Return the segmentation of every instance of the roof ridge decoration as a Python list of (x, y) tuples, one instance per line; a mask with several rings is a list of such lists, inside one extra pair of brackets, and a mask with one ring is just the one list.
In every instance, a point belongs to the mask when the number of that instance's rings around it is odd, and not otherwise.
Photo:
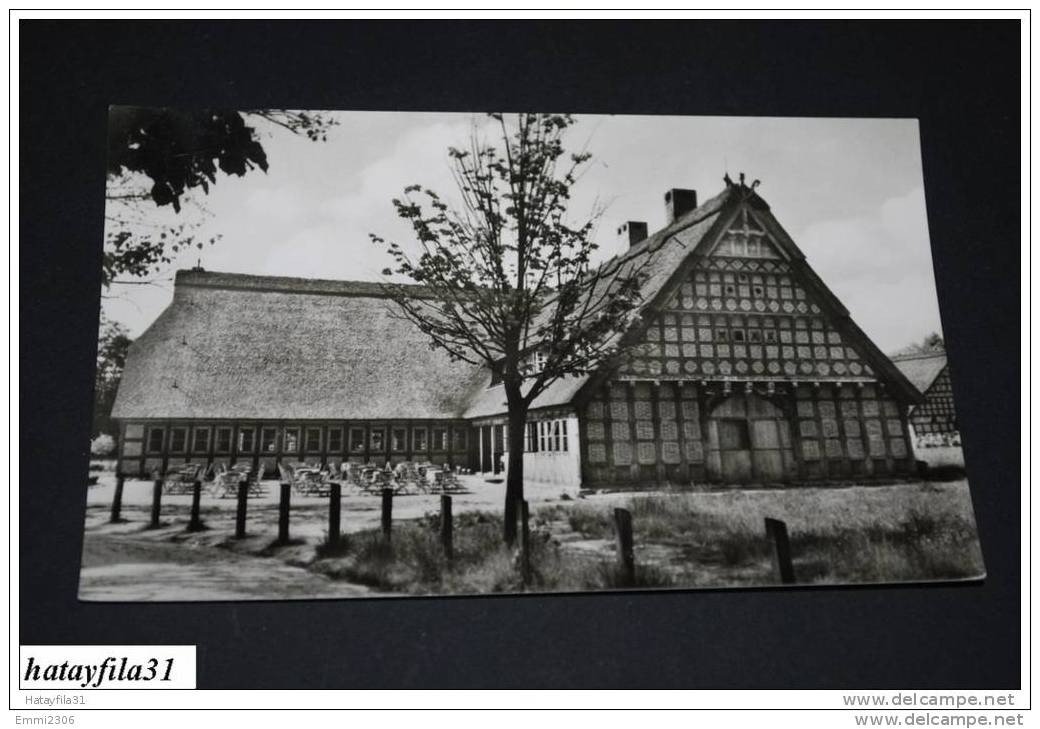
[[(194, 268), (178, 270), (175, 276), (175, 291), (190, 288), (219, 289), (232, 291), (269, 292), (291, 293), (309, 295), (354, 296), (377, 298), (388, 298), (387, 284), (379, 281), (321, 279), (209, 271)], [(414, 290), (420, 297), (425, 290), (424, 286), (413, 284), (400, 284)]]

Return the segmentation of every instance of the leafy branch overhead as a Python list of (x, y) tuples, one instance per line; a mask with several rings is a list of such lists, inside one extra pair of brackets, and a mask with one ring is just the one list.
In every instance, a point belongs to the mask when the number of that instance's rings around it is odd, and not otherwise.
[(418, 245), (407, 248), (372, 234), (372, 241), (386, 249), (395, 262), (383, 274), (403, 276), (424, 287), (420, 294), (412, 287), (387, 285), (402, 313), (431, 338), (431, 343), (455, 358), (491, 368), (509, 391), (515, 390), (524, 408), (559, 377), (591, 371), (619, 351), (621, 334), (630, 327), (630, 315), (640, 302), (639, 290), (648, 256), (638, 262), (593, 266), (595, 227), (601, 211), (595, 210), (575, 223), (568, 214), (572, 191), (592, 157), (586, 150), (568, 154), (564, 135), (575, 122), (569, 115), (524, 114), (514, 118), (491, 114), (498, 144), (485, 143), (475, 129), (466, 149), (450, 148), (449, 155), (460, 202), (451, 206), (434, 191), (417, 185), (405, 188), (403, 196), (393, 201), (397, 214), (411, 224)]
[[(120, 274), (138, 279), (158, 270), (182, 250), (214, 243), (220, 236), (200, 237), (201, 216), (171, 224), (156, 223), (144, 206), (169, 206), (179, 215), (191, 192), (199, 189), (206, 195), (221, 173), (238, 177), (257, 169), (267, 172), (270, 165), (257, 128), (246, 123), (250, 120), (306, 137), (312, 141), (326, 141), (329, 129), (338, 123), (332, 116), (318, 112), (255, 109), (242, 112), (210, 109), (188, 110), (116, 106), (110, 109), (107, 168), (108, 188), (106, 197), (108, 204), (103, 283), (108, 287)], [(205, 209), (195, 201), (197, 210), (205, 215)]]

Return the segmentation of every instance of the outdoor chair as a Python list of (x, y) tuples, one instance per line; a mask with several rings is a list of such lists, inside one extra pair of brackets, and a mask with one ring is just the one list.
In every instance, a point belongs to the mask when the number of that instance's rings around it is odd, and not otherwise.
[(162, 478), (163, 483), (162, 488), (164, 494), (175, 495), (191, 494), (196, 480), (201, 481), (204, 467), (200, 464), (182, 464), (170, 467)]
[(382, 489), (391, 485), (392, 475), (385, 470), (375, 467), (366, 467), (362, 472), (361, 490), (365, 493), (374, 494), (382, 493)]
[(393, 473), (393, 478), (396, 484), (395, 489), (395, 493), (414, 493), (418, 492), (429, 493), (429, 485), (424, 475), (420, 474), (418, 467), (412, 462), (406, 461), (398, 464)]
[(346, 483), (362, 491), (366, 488), (368, 478), (367, 475), (367, 467), (363, 464), (352, 462), (341, 464), (343, 473), (343, 477)]
[(259, 474), (251, 468), (250, 464), (242, 463), (229, 468), (222, 466), (218, 468), (214, 479), (211, 493), (218, 498), (237, 498), (238, 486), (243, 480), (249, 485), (247, 496), (262, 496), (266, 494), (258, 478)]
[(455, 493), (465, 490), (456, 472), (449, 467), (446, 468), (436, 473), (435, 482), (436, 489), (441, 493)]
[(333, 471), (323, 470), (304, 469), (296, 472), (296, 480), (294, 483), (295, 490), (302, 495), (313, 496), (320, 496), (325, 497), (330, 495), (334, 476)]

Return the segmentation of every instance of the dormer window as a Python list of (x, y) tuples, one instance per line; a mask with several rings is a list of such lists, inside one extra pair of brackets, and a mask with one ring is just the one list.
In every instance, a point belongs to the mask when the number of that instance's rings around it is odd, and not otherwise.
[(546, 366), (548, 359), (548, 355), (542, 351), (536, 350), (534, 354), (534, 371), (539, 374)]

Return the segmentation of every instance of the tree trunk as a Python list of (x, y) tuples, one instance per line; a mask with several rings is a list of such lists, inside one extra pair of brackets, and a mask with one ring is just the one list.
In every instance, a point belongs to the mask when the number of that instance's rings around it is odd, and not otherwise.
[(524, 499), (523, 484), (523, 462), (526, 419), (526, 407), (510, 405), (509, 412), (507, 445), (508, 457), (504, 517), (504, 540), (507, 545), (513, 546), (517, 538), (517, 521), (520, 503)]

